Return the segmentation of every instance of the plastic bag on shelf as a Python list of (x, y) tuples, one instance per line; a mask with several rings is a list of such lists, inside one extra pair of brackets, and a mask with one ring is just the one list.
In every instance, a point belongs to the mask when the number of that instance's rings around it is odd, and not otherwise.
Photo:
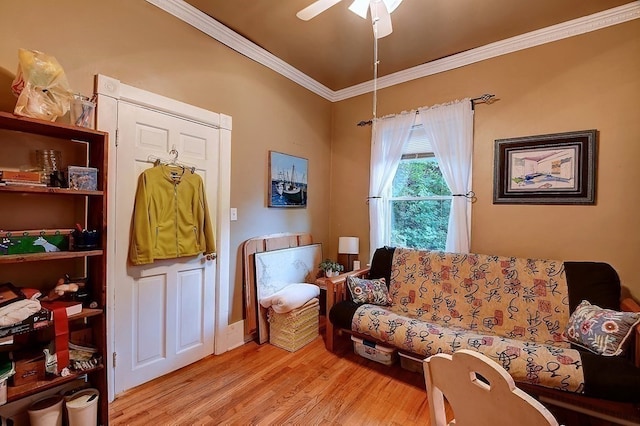
[(53, 121), (67, 113), (73, 94), (69, 86), (64, 70), (54, 57), (35, 50), (19, 49), (18, 55), (19, 61), (16, 76), (12, 84), (12, 91), (18, 98), (14, 113), (19, 115)]

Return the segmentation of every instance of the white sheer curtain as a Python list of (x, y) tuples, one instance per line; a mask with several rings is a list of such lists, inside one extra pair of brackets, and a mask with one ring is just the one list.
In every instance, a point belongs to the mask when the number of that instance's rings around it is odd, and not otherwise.
[(389, 203), (387, 199), (391, 185), (401, 159), (403, 147), (408, 139), (412, 127), (416, 119), (415, 111), (411, 111), (373, 121), (373, 129), (371, 155), (369, 201), (370, 231), (370, 259), (373, 257), (375, 249), (389, 243), (388, 239), (390, 222), (389, 217)]
[(446, 252), (468, 253), (470, 249), (471, 211), (471, 202), (466, 196), (471, 190), (471, 178), (473, 139), (473, 112), (470, 99), (465, 99), (448, 104), (419, 109), (419, 117), (431, 143), (442, 174), (453, 195), (447, 233)]

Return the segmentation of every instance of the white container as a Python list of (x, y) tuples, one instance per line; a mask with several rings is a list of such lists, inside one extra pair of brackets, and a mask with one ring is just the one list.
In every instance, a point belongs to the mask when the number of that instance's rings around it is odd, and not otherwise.
[(354, 343), (354, 351), (359, 355), (368, 359), (387, 365), (391, 365), (395, 363), (397, 359), (397, 351), (393, 348), (387, 347), (352, 336), (350, 337)]
[(62, 396), (56, 396), (50, 396), (36, 401), (29, 406), (28, 413), (31, 426), (61, 426), (63, 415), (62, 408), (63, 400)]
[(0, 405), (6, 404), (7, 400), (7, 378), (0, 380)]
[(68, 422), (69, 426), (88, 426), (97, 425), (97, 414), (99, 395), (99, 390), (92, 388), (88, 388), (66, 397), (66, 406), (68, 417)]

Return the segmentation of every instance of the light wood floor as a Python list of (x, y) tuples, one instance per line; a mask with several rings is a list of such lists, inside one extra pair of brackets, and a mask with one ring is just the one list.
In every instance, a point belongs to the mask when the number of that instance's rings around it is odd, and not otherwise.
[(289, 424), (312, 425), (324, 424), (347, 425), (429, 425), (429, 414), (423, 375), (401, 369), (399, 366), (387, 367), (355, 355), (350, 348), (344, 348), (339, 356), (326, 350), (321, 336), (294, 354), (267, 344), (249, 343), (222, 355), (209, 357), (187, 367), (126, 392), (118, 397), (110, 406), (110, 425), (225, 424)]

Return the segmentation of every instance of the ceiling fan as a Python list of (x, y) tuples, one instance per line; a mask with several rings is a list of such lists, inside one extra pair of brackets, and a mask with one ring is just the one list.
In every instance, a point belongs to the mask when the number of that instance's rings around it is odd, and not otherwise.
[[(402, 0), (354, 0), (348, 9), (366, 20), (368, 9), (371, 11), (371, 17), (374, 31), (374, 35), (376, 39), (384, 37), (392, 33), (392, 27), (390, 14), (398, 7)], [(296, 16), (301, 19), (306, 21), (311, 19), (343, 0), (318, 0), (310, 5), (298, 12)]]

